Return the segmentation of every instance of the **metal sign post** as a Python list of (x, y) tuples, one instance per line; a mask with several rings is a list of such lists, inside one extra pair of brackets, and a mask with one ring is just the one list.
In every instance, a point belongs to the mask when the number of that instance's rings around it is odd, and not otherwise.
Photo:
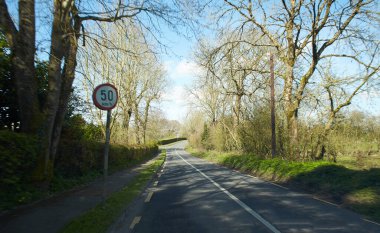
[(111, 114), (111, 110), (107, 110), (106, 130), (105, 146), (104, 151), (104, 170), (103, 168), (104, 174), (104, 180), (106, 181), (108, 173), (108, 156), (109, 152), (110, 134), (110, 130)]
[(110, 133), (111, 111), (116, 105), (118, 99), (118, 95), (116, 87), (109, 83), (105, 83), (98, 86), (94, 89), (93, 96), (93, 101), (96, 107), (102, 110), (107, 110), (106, 129), (106, 134), (104, 152), (104, 160), (103, 175), (104, 179), (103, 186), (103, 201), (106, 197), (106, 186), (108, 171), (108, 157), (109, 153)]
[(275, 103), (274, 76), (274, 58), (272, 53), (270, 53), (270, 79), (271, 99), (270, 103), (271, 107), (271, 153), (273, 159), (276, 155), (276, 135), (275, 116)]

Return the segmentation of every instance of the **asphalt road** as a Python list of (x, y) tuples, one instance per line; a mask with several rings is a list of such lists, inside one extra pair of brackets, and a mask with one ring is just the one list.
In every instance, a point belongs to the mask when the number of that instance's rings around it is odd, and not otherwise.
[(192, 232), (196, 233), (211, 232), (219, 232), (291, 233), (315, 232), (319, 233), (346, 232), (361, 233), (380, 232), (380, 226), (363, 219), (362, 216), (317, 199), (308, 194), (298, 193), (254, 177), (215, 165), (194, 157), (190, 155), (183, 150), (185, 143), (181, 142), (167, 149), (167, 159), (163, 169), (142, 198), (133, 208), (128, 210), (125, 215), (110, 232), (162, 233), (181, 233)]

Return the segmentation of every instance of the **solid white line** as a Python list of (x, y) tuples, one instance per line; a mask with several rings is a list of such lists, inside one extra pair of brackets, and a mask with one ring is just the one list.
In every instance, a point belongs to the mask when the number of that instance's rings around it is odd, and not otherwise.
[(278, 187), (283, 189), (288, 190), (288, 188), (277, 184), (276, 183), (268, 182), (271, 184)]
[(135, 226), (136, 225), (140, 222), (141, 218), (141, 216), (136, 216), (133, 220), (130, 226), (130, 228), (132, 231)]
[(339, 205), (326, 201), (322, 199), (317, 198), (319, 197), (312, 196), (312, 198), (321, 202), (323, 202), (327, 204), (335, 206), (335, 207), (339, 207)]
[(274, 233), (281, 233), (278, 229), (262, 217), (243, 202), (227, 190), (221, 186), (216, 182), (197, 168), (190, 163), (186, 160), (180, 155), (179, 154), (177, 150), (175, 150), (176, 153), (182, 160), (193, 168), (212, 183), (213, 184), (220, 190), (223, 192), (239, 205), (246, 211), (258, 220)]
[(380, 224), (376, 222), (363, 218), (364, 221), (374, 224), (380, 226)]
[(153, 192), (149, 192), (146, 199), (145, 198), (145, 203), (150, 202), (151, 198), (152, 198)]

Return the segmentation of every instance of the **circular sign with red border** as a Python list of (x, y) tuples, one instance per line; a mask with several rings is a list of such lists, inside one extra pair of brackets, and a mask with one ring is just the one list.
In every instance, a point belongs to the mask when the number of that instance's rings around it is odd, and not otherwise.
[(92, 97), (95, 105), (95, 106), (102, 110), (109, 110), (113, 109), (116, 105), (118, 98), (118, 93), (116, 88), (114, 85), (107, 83), (99, 85), (94, 89)]

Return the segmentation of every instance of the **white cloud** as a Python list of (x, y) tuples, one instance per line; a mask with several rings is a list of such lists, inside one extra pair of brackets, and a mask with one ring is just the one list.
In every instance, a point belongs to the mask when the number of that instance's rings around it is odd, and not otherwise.
[(185, 87), (180, 85), (177, 85), (167, 90), (164, 94), (163, 98), (163, 102), (161, 106), (165, 114), (168, 119), (181, 121), (184, 120), (189, 110), (189, 104), (190, 96)]
[(180, 86), (179, 85), (172, 87), (167, 90), (166, 91), (163, 96), (163, 100), (166, 101), (173, 102), (177, 104), (181, 104), (186, 103), (186, 96), (188, 95), (186, 90), (184, 86)]
[(165, 113), (167, 118), (170, 119), (181, 121), (185, 119), (186, 115), (189, 111), (189, 104), (191, 96), (186, 90), (186, 86), (191, 86), (194, 79), (202, 70), (195, 62), (185, 59), (176, 61), (172, 60), (168, 60), (164, 62), (164, 65), (169, 77), (169, 87), (165, 91), (163, 97), (163, 101), (161, 105), (162, 109)]
[(198, 75), (201, 71), (201, 67), (199, 66), (193, 61), (181, 60), (177, 65), (175, 69), (175, 73), (179, 75), (180, 77), (187, 76), (194, 76)]
[(189, 83), (193, 80), (194, 77), (198, 76), (201, 72), (202, 71), (201, 67), (197, 65), (194, 61), (190, 61), (185, 59), (177, 61), (169, 60), (164, 62), (164, 66), (171, 80), (178, 82), (182, 82)]

